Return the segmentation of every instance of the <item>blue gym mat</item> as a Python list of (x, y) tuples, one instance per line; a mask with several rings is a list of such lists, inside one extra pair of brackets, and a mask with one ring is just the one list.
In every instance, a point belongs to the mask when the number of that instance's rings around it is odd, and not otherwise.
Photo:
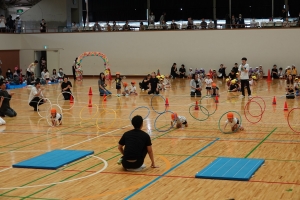
[(25, 168), (44, 169), (57, 169), (67, 164), (75, 161), (92, 154), (94, 153), (94, 151), (74, 150), (54, 150), (46, 153), (38, 156), (18, 163), (13, 165), (12, 167), (17, 168)]
[(261, 166), (264, 162), (264, 160), (262, 159), (237, 158), (220, 157), (219, 157), (206, 167), (195, 175), (196, 178), (214, 179), (229, 180), (233, 180), (248, 181), (252, 176)]

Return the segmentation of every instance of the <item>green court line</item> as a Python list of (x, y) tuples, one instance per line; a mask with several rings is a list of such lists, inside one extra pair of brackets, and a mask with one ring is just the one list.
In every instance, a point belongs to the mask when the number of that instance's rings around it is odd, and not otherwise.
[[(95, 165), (88, 168), (82, 171), (78, 172), (77, 173), (62, 180), (60, 182), (67, 180), (88, 170), (93, 168), (103, 163), (104, 162), (99, 162), (101, 163), (95, 164)], [(47, 187), (40, 190), (34, 193), (27, 196), (28, 197), (30, 197), (38, 193), (43, 191), (56, 185), (57, 184), (52, 184), (54, 185), (47, 186)], [(165, 133), (158, 136), (152, 139), (152, 141), (167, 134), (171, 132), (176, 129), (171, 129)], [(107, 152), (112, 149), (117, 147), (118, 145), (115, 146), (110, 148), (106, 150), (96, 154), (95, 155), (103, 154), (101, 153)], [(113, 159), (121, 155), (119, 152), (118, 154), (106, 160), (108, 161)], [(89, 159), (89, 157), (76, 163), (74, 163), (74, 165), (78, 163), (83, 162), (85, 160)], [(36, 179), (39, 180), (43, 178), (44, 177), (40, 177), (42, 178)], [(161, 128), (168, 126), (166, 125), (162, 127)], [(35, 180), (33, 181), (31, 181), (31, 183), (35, 181), (37, 181)], [(72, 166), (71, 164), (70, 166), (66, 166), (68, 167)], [(27, 198), (25, 197), (22, 200)], [(28, 182), (26, 185), (29, 184)], [(52, 172), (51, 174), (53, 174)], [(15, 190), (14, 188), (13, 190)], [(1, 197), (1, 193), (0, 195)]]
[[(28, 197), (29, 199), (40, 200), (60, 200), (60, 199), (46, 198), (42, 198)], [(19, 196), (13, 196), (7, 195), (3, 195), (3, 197), (14, 198), (19, 198), (20, 199), (25, 197)]]
[(273, 129), (265, 138), (261, 140), (261, 142), (252, 149), (244, 158), (248, 158), (262, 143), (274, 132), (276, 132), (274, 131), (278, 128), (277, 127)]

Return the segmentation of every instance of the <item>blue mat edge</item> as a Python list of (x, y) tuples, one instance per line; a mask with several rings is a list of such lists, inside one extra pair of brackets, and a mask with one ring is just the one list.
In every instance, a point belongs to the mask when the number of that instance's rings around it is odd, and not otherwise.
[[(211, 164), (210, 162), (210, 164), (203, 168), (203, 169), (196, 173), (195, 178), (209, 179), (216, 180), (226, 180), (243, 181), (248, 181), (250, 180), (252, 176), (249, 178), (231, 178), (217, 177), (201, 176), (197, 176), (197, 174), (203, 170)], [(214, 161), (220, 158), (241, 159), (248, 159), (262, 161), (259, 164), (259, 165), (255, 171), (252, 173), (255, 174), (255, 173), (265, 162), (265, 160), (264, 159), (254, 158), (242, 158), (226, 157), (217, 157)]]
[[(20, 168), (35, 169), (50, 169), (55, 170), (63, 166), (76, 161), (87, 156), (94, 154), (94, 151), (86, 150), (76, 150), (79, 151), (85, 151), (88, 153), (85, 155), (83, 155), (74, 160), (68, 162), (58, 166), (59, 167), (39, 167), (27, 166), (23, 165), (21, 166), (17, 164), (12, 165), (13, 168)], [(61, 149), (57, 149), (55, 150), (59, 150)], [(18, 163), (24, 162), (22, 161)], [(52, 151), (54, 151), (53, 149)], [(75, 149), (74, 151), (76, 151)], [(47, 151), (46, 153), (48, 153)]]

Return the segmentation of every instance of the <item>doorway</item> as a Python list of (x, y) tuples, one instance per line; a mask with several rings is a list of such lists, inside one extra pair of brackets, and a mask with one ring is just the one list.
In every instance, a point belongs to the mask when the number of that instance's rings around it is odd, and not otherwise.
[(43, 57), (46, 61), (46, 68), (47, 66), (47, 52), (45, 51), (35, 51), (34, 56), (36, 61), (37, 60), (39, 62), (34, 72), (36, 77), (41, 77), (41, 61)]

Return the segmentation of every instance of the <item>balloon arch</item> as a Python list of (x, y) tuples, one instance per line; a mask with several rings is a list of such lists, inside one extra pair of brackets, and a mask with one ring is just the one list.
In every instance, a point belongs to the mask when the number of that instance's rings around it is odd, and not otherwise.
[(77, 81), (78, 80), (82, 80), (82, 77), (83, 71), (81, 67), (81, 63), (83, 59), (84, 58), (90, 56), (96, 56), (100, 57), (104, 61), (105, 75), (105, 76), (107, 80), (111, 80), (111, 73), (107, 56), (104, 54), (100, 52), (85, 52), (83, 53), (77, 57), (76, 72)]

